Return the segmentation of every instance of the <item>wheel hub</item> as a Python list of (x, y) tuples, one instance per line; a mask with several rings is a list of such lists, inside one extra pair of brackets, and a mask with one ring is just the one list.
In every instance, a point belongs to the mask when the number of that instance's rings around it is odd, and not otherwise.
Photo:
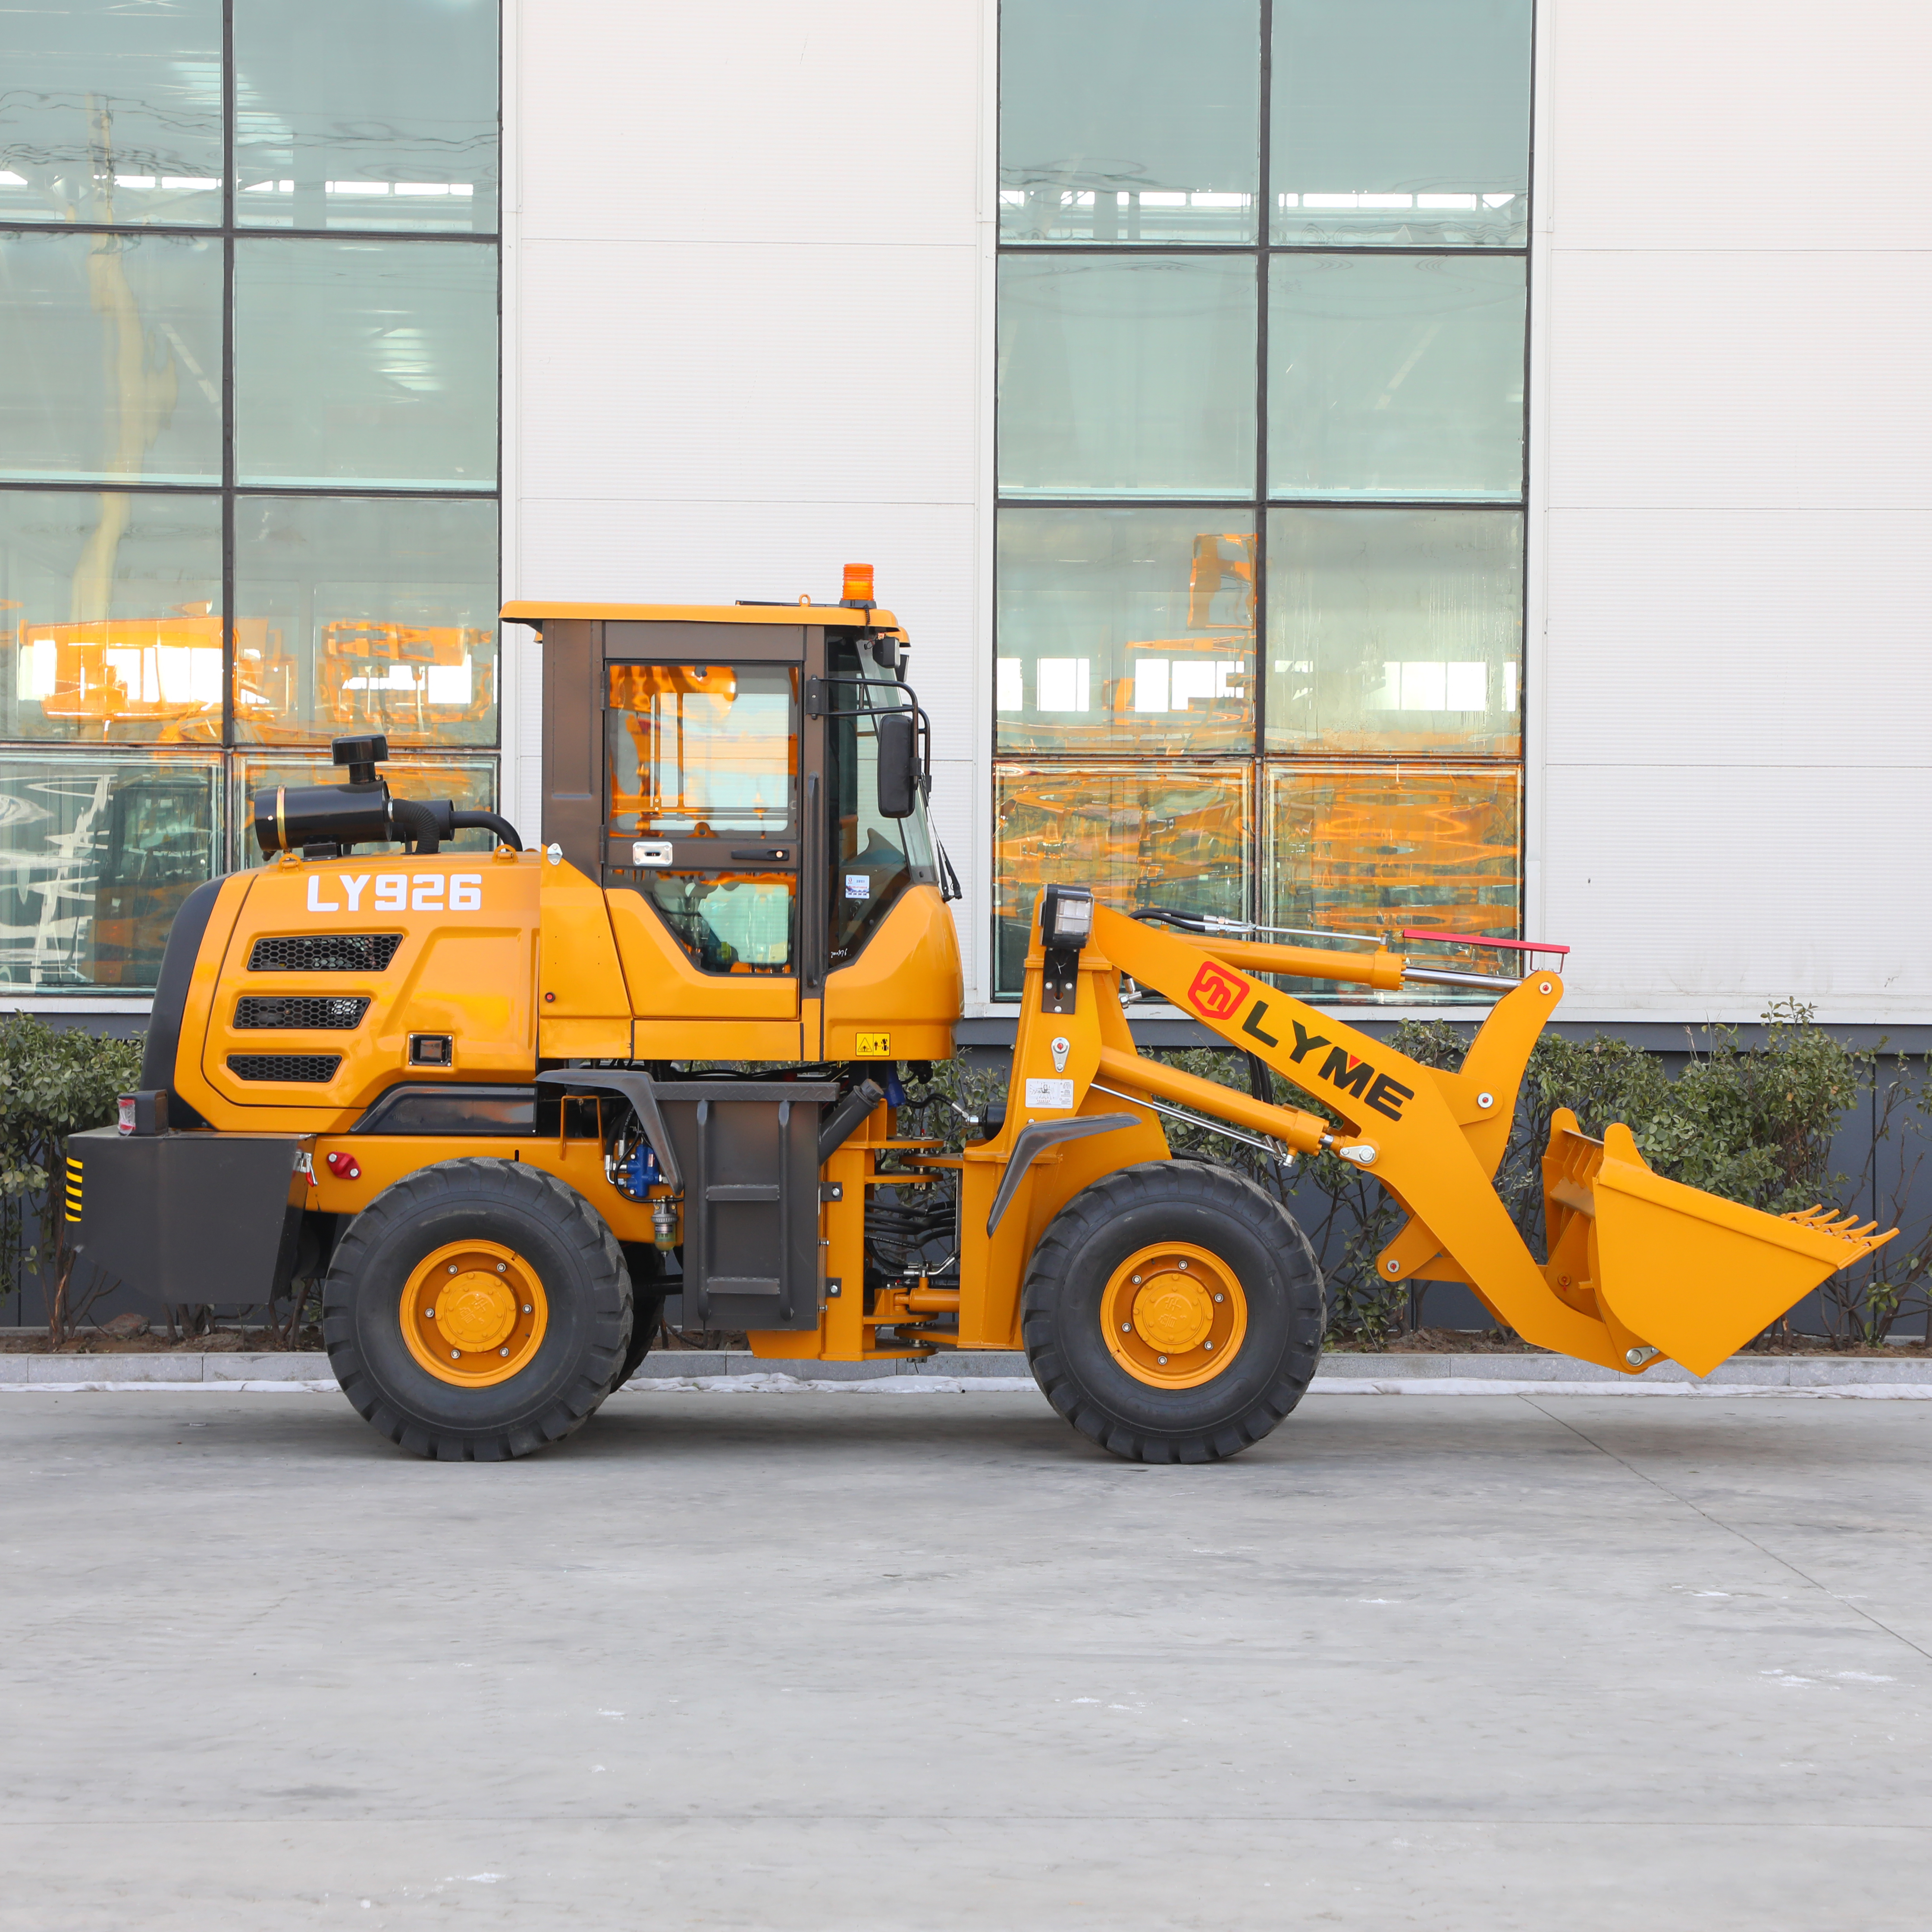
[(1246, 1331), (1246, 1296), (1232, 1268), (1210, 1251), (1194, 1244), (1168, 1243), (1144, 1248), (1127, 1258), (1112, 1274), (1101, 1298), (1103, 1327), (1108, 1346), (1115, 1360), (1134, 1378), (1152, 1386), (1177, 1389), (1199, 1385), (1220, 1375), (1237, 1354)]
[(401, 1298), (400, 1324), (405, 1341), (417, 1363), (436, 1378), (458, 1386), (484, 1386), (507, 1379), (520, 1371), (536, 1353), (548, 1324), (548, 1304), (539, 1277), (529, 1263), (512, 1250), (494, 1242), (471, 1240), (445, 1244), (424, 1257), (414, 1269)]
[(1196, 1348), (1212, 1333), (1214, 1306), (1210, 1294), (1197, 1277), (1176, 1270), (1164, 1270), (1141, 1286), (1133, 1301), (1134, 1330), (1157, 1350), (1178, 1353)]

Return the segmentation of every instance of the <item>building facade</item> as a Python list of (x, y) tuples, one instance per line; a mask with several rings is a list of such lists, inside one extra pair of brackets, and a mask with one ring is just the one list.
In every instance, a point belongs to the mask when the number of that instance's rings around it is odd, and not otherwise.
[(337, 731), (386, 729), (400, 788), (491, 802), (536, 836), (540, 645), (493, 620), (498, 597), (701, 602), (836, 596), (841, 565), (863, 559), (915, 638), (910, 675), (935, 722), (937, 821), (968, 890), (958, 916), (975, 1028), (996, 1038), (1037, 884), (1087, 879), (1117, 899), (1341, 934), (1421, 929), (1569, 943), (1568, 1016), (1603, 1024), (1744, 1020), (1792, 995), (1835, 1022), (1910, 1028), (1932, 1018), (1913, 863), (1928, 766), (1913, 730), (1925, 683), (1928, 382), (1914, 341), (1927, 280), (1912, 80), (1932, 32), (1909, 7), (1858, 0), (1832, 27), (1726, 0), (941, 0), (910, 11), (856, 0), (666, 12), (591, 0), (357, 0), (324, 14), (269, 0), (79, 1), (14, 15), (0, 128), (0, 996), (20, 1004), (139, 1012), (173, 894), (247, 854), (245, 793), (271, 772), (313, 769)]

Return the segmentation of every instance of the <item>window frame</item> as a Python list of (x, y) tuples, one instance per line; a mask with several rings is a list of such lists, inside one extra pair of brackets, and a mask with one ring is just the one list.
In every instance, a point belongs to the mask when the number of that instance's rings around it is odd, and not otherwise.
[[(1220, 764), (1246, 766), (1256, 817), (1246, 892), (1258, 908), (1267, 887), (1263, 854), (1270, 845), (1270, 828), (1264, 824), (1270, 766), (1283, 764), (1396, 764), (1418, 762), (1412, 754), (1301, 753), (1270, 748), (1267, 712), (1270, 512), (1304, 508), (1340, 512), (1394, 508), (1480, 512), (1513, 510), (1525, 520), (1517, 610), (1528, 610), (1532, 325), (1538, 292), (1534, 260), (1537, 40), (1540, 23), (1534, 1), (1529, 8), (1523, 140), (1526, 216), (1520, 244), (1316, 243), (1274, 240), (1273, 199), (1274, 0), (1258, 0), (1258, 112), (1255, 133), (1258, 160), (1256, 236), (1251, 242), (1008, 241), (994, 232), (995, 275), (1009, 258), (1095, 257), (1124, 253), (1250, 256), (1256, 264), (1255, 461), (1252, 490), (1246, 496), (1010, 495), (998, 472), (999, 398), (994, 393), (992, 573), (989, 605), (995, 619), (986, 670), (992, 795), (983, 802), (992, 867), (986, 920), (992, 974), (987, 992), (995, 1002), (1012, 1003), (1018, 992), (999, 986), (999, 916), (1004, 878), (998, 803), (1003, 769), (1046, 764)], [(1137, 758), (1132, 752), (1065, 754), (1002, 749), (997, 694), (991, 688), (1001, 651), (996, 620), (1000, 607), (999, 518), (1030, 510), (1119, 508), (1173, 511), (1204, 516), (1222, 512), (1252, 518), (1256, 531), (1252, 744), (1241, 751), (1168, 752), (1163, 758)], [(1313, 497), (1268, 492), (1270, 267), (1276, 258), (1378, 256), (1520, 260), (1523, 268), (1522, 470), (1514, 496), (1447, 499), (1388, 494)], [(1520, 792), (1528, 760), (1531, 702), (1526, 632), (1520, 638), (1516, 688), (1522, 743), (1515, 758), (1446, 757), (1427, 762), (1514, 768)], [(1321, 995), (1321, 1004), (1462, 1004), (1480, 996), (1448, 989), (1384, 995), (1345, 989)], [(1520, 932), (1526, 899), (1520, 819), (1515, 919)], [(995, 292), (994, 368), (1000, 368), (999, 298)], [(996, 89), (1004, 88), (1004, 69), (996, 57)], [(1003, 125), (1003, 100), (995, 104), (995, 128)]]
[[(500, 186), (495, 222), (488, 231), (334, 226), (277, 227), (238, 224), (236, 0), (220, 0), (221, 176), (220, 219), (212, 221), (56, 222), (0, 218), (0, 234), (182, 237), (220, 247), (220, 479), (180, 484), (128, 480), (76, 482), (0, 478), (0, 492), (81, 495), (217, 496), (220, 504), (221, 724), (218, 742), (209, 746), (158, 748), (160, 756), (204, 760), (212, 751), (222, 766), (217, 802), (217, 872), (244, 866), (249, 826), (244, 804), (233, 797), (244, 765), (280, 750), (290, 758), (327, 754), (328, 738), (304, 724), (300, 740), (275, 748), (238, 735), (234, 698), (236, 654), (236, 530), (238, 505), (254, 498), (396, 498), (497, 504), (497, 602), (500, 602), (502, 480), (503, 216)], [(236, 270), (238, 247), (266, 240), (288, 243), (404, 242), (491, 250), (496, 326), (493, 394), (494, 478), (488, 488), (391, 487), (380, 484), (242, 484), (236, 471)], [(478, 769), (493, 800), (498, 792), (503, 730), (500, 632), (496, 650), (500, 674), (493, 724), (486, 738), (467, 745), (415, 746), (399, 754), (400, 764), (447, 758)], [(0, 750), (84, 759), (115, 754), (114, 742), (0, 738)], [(486, 21), (496, 72), (496, 128), (500, 170), (503, 128), (502, 16), (500, 0)], [(66, 993), (149, 995), (149, 987), (62, 988)]]

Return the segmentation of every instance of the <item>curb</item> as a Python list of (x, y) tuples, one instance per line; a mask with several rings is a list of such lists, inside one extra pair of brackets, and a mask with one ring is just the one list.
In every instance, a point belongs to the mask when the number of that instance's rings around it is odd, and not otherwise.
[[(1701, 1381), (1676, 1364), (1663, 1362), (1639, 1378), (1557, 1355), (1349, 1353), (1325, 1354), (1310, 1392), (1341, 1394), (1492, 1395), (1544, 1394), (1720, 1396), (1839, 1395), (1932, 1400), (1932, 1360), (1806, 1356), (1733, 1358)], [(889, 1383), (895, 1392), (1031, 1390), (1034, 1385), (1021, 1352), (944, 1352), (926, 1359), (844, 1364), (764, 1359), (746, 1352), (681, 1352), (648, 1356), (627, 1388), (632, 1390), (766, 1392)], [(62, 1392), (196, 1387), (243, 1393), (335, 1390), (326, 1355), (319, 1352), (221, 1353), (102, 1356), (0, 1354), (0, 1391), (39, 1389)]]

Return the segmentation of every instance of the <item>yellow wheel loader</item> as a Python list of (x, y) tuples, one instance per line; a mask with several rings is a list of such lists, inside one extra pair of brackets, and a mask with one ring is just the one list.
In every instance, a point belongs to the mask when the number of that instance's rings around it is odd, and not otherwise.
[[(1548, 950), (1517, 949), (1526, 977), (1451, 971), (1388, 948), (1270, 944), (1255, 928), (1102, 905), (1076, 880), (1049, 884), (1036, 903), (1007, 1093), (958, 1153), (899, 1130), (906, 1086), (952, 1055), (963, 992), (946, 864), (926, 825), (929, 728), (906, 678), (908, 638), (855, 566), (837, 605), (510, 605), (503, 616), (541, 631), (545, 706), (542, 844), (530, 850), (502, 818), (392, 796), (380, 736), (338, 740), (344, 783), (258, 794), (254, 828), (268, 863), (198, 887), (176, 915), (160, 976), (140, 1091), (123, 1097), (118, 1125), (73, 1138), (65, 1198), (82, 1261), (165, 1300), (269, 1301), (296, 1280), (320, 1281), (325, 1346), (347, 1397), (383, 1435), (426, 1456), (500, 1460), (568, 1436), (636, 1370), (674, 1294), (688, 1328), (738, 1330), (775, 1366), (1024, 1348), (1041, 1388), (1075, 1428), (1120, 1456), (1187, 1462), (1229, 1456), (1263, 1437), (1296, 1406), (1318, 1364), (1324, 1295), (1311, 1246), (1280, 1202), (1233, 1169), (1171, 1154), (1166, 1124), (1187, 1120), (1287, 1161), (1325, 1149), (1375, 1178), (1408, 1216), (1376, 1264), (1390, 1281), (1460, 1281), (1528, 1341), (1634, 1375), (1670, 1358), (1702, 1374), (1883, 1236), (1818, 1213), (1776, 1219), (1653, 1174), (1623, 1126), (1594, 1142), (1559, 1116), (1544, 1164), (1548, 1259), (1527, 1247), (1493, 1186), (1530, 1048), (1563, 992)], [(1382, 989), (1448, 981), (1496, 995), (1460, 1070), (1427, 1069), (1282, 988), (1300, 979)], [(1124, 994), (1168, 1000), (1317, 1108), (1244, 1094), (1141, 1055), (1124, 1016)], [(494, 835), (489, 854), (445, 848), (466, 826)]]

